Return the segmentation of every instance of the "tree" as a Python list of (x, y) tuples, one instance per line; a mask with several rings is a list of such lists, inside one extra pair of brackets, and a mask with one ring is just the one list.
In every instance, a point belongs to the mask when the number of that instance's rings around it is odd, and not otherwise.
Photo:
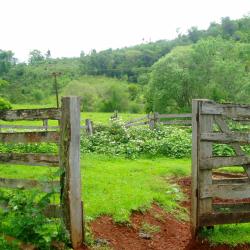
[(34, 50), (30, 52), (29, 55), (29, 64), (34, 65), (36, 65), (42, 63), (45, 59), (45, 57), (43, 56), (41, 51), (37, 50)]

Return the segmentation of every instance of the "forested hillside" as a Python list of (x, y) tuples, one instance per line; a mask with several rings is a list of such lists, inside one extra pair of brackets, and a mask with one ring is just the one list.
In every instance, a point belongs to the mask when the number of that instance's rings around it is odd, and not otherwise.
[(0, 96), (14, 103), (43, 103), (54, 102), (53, 96), (55, 92), (53, 72), (62, 72), (58, 78), (59, 94), (80, 94), (83, 98), (83, 108), (90, 111), (111, 111), (115, 109), (132, 112), (152, 111), (167, 112), (178, 112), (190, 110), (191, 98), (210, 98), (218, 101), (227, 102), (231, 101), (238, 102), (250, 102), (250, 17), (244, 17), (238, 20), (231, 20), (227, 17), (221, 19), (221, 23), (211, 23), (207, 30), (200, 30), (195, 27), (190, 28), (186, 34), (179, 34), (175, 40), (163, 40), (155, 42), (150, 42), (131, 47), (119, 49), (110, 49), (99, 52), (93, 50), (88, 54), (82, 52), (78, 58), (66, 58), (52, 59), (50, 50), (44, 54), (37, 50), (31, 51), (28, 63), (19, 63), (15, 57), (14, 52), (0, 50)]

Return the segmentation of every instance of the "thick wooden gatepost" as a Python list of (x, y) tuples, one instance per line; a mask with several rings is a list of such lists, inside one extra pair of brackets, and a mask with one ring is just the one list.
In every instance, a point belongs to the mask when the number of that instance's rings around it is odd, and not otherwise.
[(64, 220), (67, 230), (69, 231), (73, 248), (76, 249), (83, 244), (84, 236), (84, 225), (83, 210), (81, 198), (81, 184), (80, 161), (80, 97), (62, 97), (62, 103), (61, 108), (62, 114), (60, 126), (60, 165), (62, 173), (61, 176), (61, 204), (63, 215)]

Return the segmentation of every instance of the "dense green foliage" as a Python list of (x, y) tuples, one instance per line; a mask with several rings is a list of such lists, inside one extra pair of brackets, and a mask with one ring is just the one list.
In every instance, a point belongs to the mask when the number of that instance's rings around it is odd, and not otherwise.
[[(110, 49), (99, 52), (93, 50), (88, 54), (83, 53), (77, 58), (67, 58), (53, 59), (50, 51), (43, 53), (37, 50), (33, 50), (27, 63), (18, 63), (13, 52), (0, 50), (0, 95), (14, 103), (55, 103), (54, 98), (55, 91), (54, 80), (51, 74), (56, 71), (62, 73), (58, 79), (58, 85), (60, 94), (75, 93), (80, 93), (83, 99), (83, 109), (98, 111), (110, 111), (114, 109), (127, 111), (140, 112), (146, 101), (146, 111), (154, 110), (159, 112), (178, 112), (190, 110), (190, 103), (192, 98), (209, 98), (219, 101), (249, 102), (250, 87), (249, 83), (250, 51), (249, 47), (250, 41), (250, 17), (247, 16), (237, 20), (231, 20), (227, 17), (221, 19), (221, 23), (211, 23), (207, 30), (199, 30), (195, 27), (190, 28), (186, 34), (179, 34), (175, 40), (162, 40), (155, 42), (150, 42), (131, 47), (119, 49)], [(97, 83), (93, 85), (93, 81), (86, 81), (86, 75), (99, 76), (106, 76), (123, 80), (108, 84), (109, 78), (105, 79), (105, 84)], [(127, 85), (126, 81), (136, 83)]]

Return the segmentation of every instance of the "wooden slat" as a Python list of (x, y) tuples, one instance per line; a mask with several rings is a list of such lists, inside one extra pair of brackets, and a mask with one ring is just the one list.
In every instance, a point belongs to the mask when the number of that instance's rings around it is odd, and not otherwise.
[(61, 110), (56, 108), (48, 108), (44, 109), (30, 109), (10, 110), (5, 111), (1, 110), (0, 113), (0, 120), (10, 121), (19, 120), (42, 120), (47, 119), (56, 120), (60, 120), (61, 116)]
[[(6, 129), (32, 129), (36, 130), (34, 129), (41, 130), (55, 130), (60, 128), (57, 126), (37, 126), (33, 125), (35, 126), (18, 125), (0, 125), (0, 130), (1, 128)], [(81, 129), (86, 129), (86, 126), (81, 126)]]
[(201, 113), (203, 114), (218, 115), (222, 115), (229, 118), (234, 118), (243, 120), (246, 119), (246, 120), (250, 118), (250, 107), (249, 105), (231, 104), (216, 104), (210, 101), (211, 102), (205, 102), (203, 106), (202, 107)]
[(158, 118), (192, 118), (192, 114), (186, 113), (188, 114), (160, 114), (159, 113)]
[(200, 194), (200, 198), (202, 199), (210, 197), (217, 197), (223, 199), (241, 199), (250, 198), (250, 182), (246, 182), (248, 183), (220, 184), (216, 184), (208, 185), (201, 187)]
[(250, 212), (250, 203), (245, 202), (241, 202), (239, 203), (217, 203), (213, 204), (213, 208), (214, 212), (221, 212), (225, 213), (234, 212)]
[(48, 142), (58, 142), (59, 138), (59, 133), (55, 131), (41, 131), (37, 132), (22, 132), (4, 133), (0, 133), (0, 142), (3, 143), (29, 143)]
[(24, 179), (14, 179), (0, 178), (0, 186), (1, 188), (5, 188), (20, 189), (18, 188), (25, 189), (31, 189), (36, 188), (42, 191), (43, 192), (49, 193), (52, 192), (59, 192), (59, 188), (60, 186), (58, 181), (48, 182), (50, 181), (45, 182), (43, 181)]
[(201, 136), (201, 140), (204, 141), (214, 142), (221, 143), (229, 144), (234, 143), (239, 143), (246, 144), (250, 143), (250, 134), (242, 133), (235, 133), (237, 132), (229, 134), (223, 133), (202, 133)]
[(148, 119), (148, 116), (147, 115), (142, 117), (131, 119), (133, 120), (128, 121), (125, 123), (126, 125), (137, 122), (143, 120)]
[[(60, 218), (62, 217), (62, 213), (61, 208), (59, 205), (53, 204), (49, 204), (43, 211), (44, 215), (49, 218)], [(8, 203), (9, 202), (0, 202), (0, 208), (1, 208), (5, 211), (7, 212), (9, 210)]]
[(213, 179), (212, 183), (215, 184), (234, 184), (249, 183), (249, 179), (246, 177), (236, 178), (237, 177), (233, 178), (227, 178)]
[(29, 129), (50, 130), (57, 129), (60, 127), (56, 126), (28, 126), (24, 125), (26, 126), (22, 125), (0, 125), (0, 128), (7, 129)]
[(205, 214), (200, 217), (200, 225), (203, 226), (211, 226), (221, 224), (226, 224), (239, 223), (250, 222), (250, 212), (233, 212), (229, 213), (219, 213)]
[(57, 155), (47, 154), (34, 154), (28, 153), (30, 154), (12, 153), (0, 153), (0, 163), (4, 163), (19, 164), (37, 166), (53, 166), (51, 167), (58, 166), (59, 164), (59, 159)]
[(144, 121), (146, 122), (133, 123), (124, 125), (127, 127), (137, 126), (144, 125), (148, 125), (149, 123), (149, 121)]
[(231, 157), (214, 157), (202, 159), (201, 162), (200, 169), (215, 169), (226, 166), (239, 166), (243, 165), (250, 164), (250, 157), (246, 156), (235, 156)]
[(175, 120), (173, 121), (164, 121), (160, 122), (160, 124), (169, 125), (179, 125), (177, 124), (191, 125), (192, 123), (192, 121), (190, 120)]

